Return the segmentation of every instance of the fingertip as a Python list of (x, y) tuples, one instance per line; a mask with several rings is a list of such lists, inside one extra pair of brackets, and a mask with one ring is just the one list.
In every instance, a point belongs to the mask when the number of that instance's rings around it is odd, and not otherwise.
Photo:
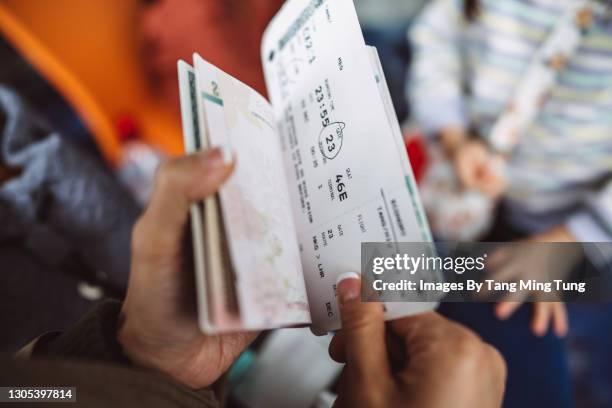
[(338, 276), (337, 280), (336, 281), (336, 285), (338, 285), (342, 282), (348, 279), (355, 279), (359, 280), (361, 278), (359, 273), (350, 271), (349, 272), (345, 272)]
[(507, 320), (508, 316), (507, 311), (506, 313), (503, 309), (497, 308), (495, 310), (495, 314), (498, 319), (503, 321)]
[(536, 314), (537, 315), (533, 318), (532, 325), (532, 331), (534, 335), (538, 337), (542, 337), (546, 334), (548, 327), (548, 320), (547, 316), (540, 315)]
[(507, 320), (510, 316), (512, 312), (512, 310), (511, 306), (507, 303), (497, 303), (494, 308), (494, 312), (496, 316), (499, 320)]
[(359, 274), (355, 272), (345, 272), (340, 275), (337, 279), (336, 284), (336, 289), (339, 301), (340, 306), (345, 305), (355, 300), (360, 297), (361, 291), (361, 279)]
[(218, 147), (218, 148), (220, 152), (223, 164), (228, 165), (233, 165), (235, 161), (235, 156), (231, 147), (227, 145), (225, 145)]
[(535, 322), (535, 323), (532, 324), (532, 333), (537, 337), (543, 337), (546, 333), (545, 327), (540, 323)]
[(566, 337), (568, 333), (568, 329), (567, 326), (566, 327), (556, 328), (555, 330), (555, 334), (558, 336), (556, 337), (562, 338)]
[(561, 338), (566, 337), (569, 331), (569, 324), (567, 314), (565, 309), (561, 306), (563, 309), (556, 311), (553, 322), (555, 334)]
[(196, 159), (199, 163), (198, 168), (192, 168), (189, 177), (189, 181), (186, 193), (190, 202), (201, 200), (217, 192), (225, 182), (229, 179), (235, 168), (236, 161), (235, 156), (232, 151), (228, 146), (219, 146), (196, 154), (192, 157)]
[(196, 154), (197, 156), (206, 167), (217, 167), (230, 166), (234, 164), (235, 160), (235, 155), (232, 149), (229, 145), (219, 145), (206, 150), (201, 151)]

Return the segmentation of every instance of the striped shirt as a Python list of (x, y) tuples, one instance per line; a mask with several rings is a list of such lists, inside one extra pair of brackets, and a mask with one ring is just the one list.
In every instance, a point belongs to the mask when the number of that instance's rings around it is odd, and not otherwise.
[[(521, 137), (521, 142), (509, 160), (509, 187), (507, 198), (517, 214), (517, 227), (533, 232), (565, 223), (580, 241), (612, 241), (612, 24), (597, 16), (594, 25), (583, 38), (579, 48), (559, 75), (555, 86), (536, 119)], [(414, 56), (408, 92), (416, 121), (426, 133), (432, 134), (449, 125), (473, 128), (485, 139), (507, 104), (533, 57), (563, 13), (563, 0), (480, 0), (481, 12), (473, 23), (464, 19), (463, 0), (433, 0), (417, 20), (410, 33)]]

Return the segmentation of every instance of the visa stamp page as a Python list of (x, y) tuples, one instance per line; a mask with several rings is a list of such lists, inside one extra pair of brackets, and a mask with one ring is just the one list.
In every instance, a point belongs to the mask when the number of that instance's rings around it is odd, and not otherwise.
[(231, 258), (234, 266), (240, 311), (245, 329), (259, 329), (308, 323), (310, 319), (295, 229), (291, 212), (288, 192), (274, 118), (268, 101), (251, 88), (196, 56), (194, 62), (202, 115), (211, 146), (229, 145), (236, 154), (236, 170), (220, 191), (220, 196)]
[[(374, 76), (370, 52), (366, 48), (352, 0), (294, 0), (286, 3), (267, 29), (262, 44), (262, 57), (268, 90), (279, 127), (287, 177), (292, 201), (313, 324), (313, 331), (319, 333), (340, 328), (335, 295), (335, 283), (338, 276), (345, 271), (360, 271), (360, 242), (430, 241), (429, 229), (423, 215), (407, 157), (397, 131), (397, 121), (389, 122)], [(402, 313), (394, 305), (395, 312), (392, 318)]]

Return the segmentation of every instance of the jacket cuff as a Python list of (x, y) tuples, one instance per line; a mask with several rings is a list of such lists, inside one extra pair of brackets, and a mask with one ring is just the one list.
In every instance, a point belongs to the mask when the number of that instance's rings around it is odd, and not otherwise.
[(44, 336), (35, 344), (32, 353), (32, 357), (53, 357), (112, 362), (127, 365), (131, 364), (128, 358), (124, 355), (121, 347), (117, 340), (116, 335), (122, 303), (114, 300), (105, 300), (95, 305), (78, 323), (62, 333), (55, 336)]

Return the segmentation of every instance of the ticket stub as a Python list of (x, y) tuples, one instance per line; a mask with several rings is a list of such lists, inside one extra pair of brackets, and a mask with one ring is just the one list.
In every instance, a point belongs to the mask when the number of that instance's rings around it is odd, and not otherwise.
[[(335, 283), (338, 276), (345, 271), (359, 271), (361, 242), (431, 241), (429, 230), (424, 216), (396, 119), (390, 119), (377, 84), (371, 53), (365, 45), (352, 0), (296, 0), (287, 3), (267, 28), (262, 44), (262, 57), (267, 86), (279, 130), (286, 177), (288, 182), (314, 332), (321, 333), (339, 328), (339, 316), (336, 302)], [(407, 313), (395, 306), (386, 317), (395, 317)], [(403, 308), (414, 308), (410, 303)]]

